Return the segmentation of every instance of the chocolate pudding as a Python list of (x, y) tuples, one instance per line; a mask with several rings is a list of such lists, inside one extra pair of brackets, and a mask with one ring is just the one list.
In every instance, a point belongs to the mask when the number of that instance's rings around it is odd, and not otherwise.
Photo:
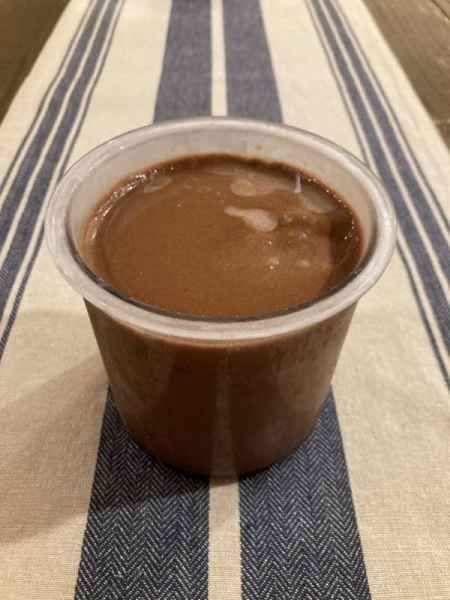
[[(344, 199), (312, 176), (286, 165), (219, 155), (205, 155), (178, 159), (151, 167), (120, 182), (98, 205), (86, 224), (79, 251), (90, 270), (113, 292), (153, 311), (201, 320), (230, 321), (263, 318), (295, 309), (319, 299), (345, 283), (357, 269), (362, 257), (362, 233), (358, 220)], [(114, 400), (133, 437), (153, 455), (183, 469), (208, 475), (229, 476), (259, 469), (292, 451), (311, 431), (324, 402), (354, 307), (349, 307), (329, 319), (288, 334), (245, 340), (207, 341), (150, 334), (125, 325), (87, 301), (88, 309), (112, 387)]]
[(125, 296), (159, 309), (195, 316), (215, 318), (257, 317), (315, 300), (346, 280), (358, 264), (361, 254), (361, 233), (354, 214), (343, 200), (316, 180), (285, 165), (251, 161), (225, 156), (207, 156), (186, 158), (152, 167), (120, 184), (98, 206), (87, 227), (82, 252), (87, 264), (98, 276)]

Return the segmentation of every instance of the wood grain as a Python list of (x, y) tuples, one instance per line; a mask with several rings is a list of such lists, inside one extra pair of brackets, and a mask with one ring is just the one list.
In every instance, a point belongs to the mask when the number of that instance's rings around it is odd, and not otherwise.
[[(393, 50), (449, 147), (450, 143), (450, 0), (364, 0), (389, 44)], [(5, 113), (16, 91), (27, 74), (68, 1), (64, 0), (0, 0), (0, 121)]]
[(366, 4), (408, 76), (422, 101), (436, 124), (448, 146), (450, 147), (450, 0), (365, 0)]
[(28, 73), (46, 40), (66, 5), (69, 0), (0, 0), (0, 122), (3, 117), (18, 88)]
[(448, 18), (450, 18), (450, 0), (430, 0), (439, 8), (440, 8), (444, 15)]

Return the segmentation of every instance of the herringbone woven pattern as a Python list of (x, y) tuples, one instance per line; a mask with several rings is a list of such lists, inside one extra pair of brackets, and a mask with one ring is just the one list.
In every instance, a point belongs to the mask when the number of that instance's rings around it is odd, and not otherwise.
[[(159, 0), (71, 0), (0, 127), (0, 442), (0, 600), (166, 600), (186, 598), (216, 600), (369, 600), (369, 590), (373, 600), (441, 600), (450, 597), (448, 567), (450, 554), (449, 481), (446, 470), (449, 460), (448, 350), (450, 346), (448, 279), (450, 274), (448, 208), (450, 177), (448, 152), (361, 0)], [(399, 218), (398, 250), (382, 280), (358, 305), (333, 382), (333, 393), (311, 438), (290, 458), (242, 481), (213, 482), (187, 477), (148, 457), (130, 439), (108, 395), (106, 377), (81, 299), (58, 276), (42, 238), (45, 205), (65, 169), (91, 148), (116, 135), (154, 121), (210, 114), (264, 119), (313, 131), (348, 149), (381, 177), (391, 196)]]
[(364, 600), (370, 598), (353, 507), (340, 434), (337, 424), (334, 401), (330, 395), (316, 430), (293, 456), (254, 476), (245, 478), (241, 484), (241, 529), (244, 576), (243, 583), (244, 599), (259, 598), (263, 600), (275, 598), (323, 599), (346, 598), (353, 600)]
[(134, 600), (138, 598), (163, 598), (203, 600), (207, 597), (208, 482), (182, 475), (173, 469), (149, 458), (130, 438), (109, 398), (106, 408), (91, 503), (81, 559), (76, 598), (80, 599), (117, 600)]

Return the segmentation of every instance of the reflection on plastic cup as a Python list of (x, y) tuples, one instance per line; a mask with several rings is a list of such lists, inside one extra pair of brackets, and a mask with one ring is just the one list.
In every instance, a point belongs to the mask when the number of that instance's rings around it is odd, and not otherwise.
[[(373, 286), (387, 266), (395, 246), (395, 219), (392, 207), (380, 182), (360, 161), (332, 143), (305, 131), (277, 125), (247, 120), (201, 118), (142, 128), (120, 136), (91, 151), (70, 169), (60, 183), (49, 205), (46, 222), (47, 240), (57, 265), (68, 282), (84, 298), (112, 388), (114, 401), (124, 422), (137, 442), (152, 455), (177, 467), (197, 473), (218, 476), (236, 475), (262, 468), (291, 453), (311, 431), (321, 411), (357, 301)], [(140, 305), (109, 288), (87, 269), (78, 253), (83, 228), (94, 207), (115, 184), (129, 174), (154, 164), (188, 155), (219, 153), (284, 162), (316, 175), (343, 196), (357, 215), (363, 229), (363, 255), (358, 270), (344, 285), (318, 300), (300, 308), (265, 318), (216, 320), (184, 317)]]

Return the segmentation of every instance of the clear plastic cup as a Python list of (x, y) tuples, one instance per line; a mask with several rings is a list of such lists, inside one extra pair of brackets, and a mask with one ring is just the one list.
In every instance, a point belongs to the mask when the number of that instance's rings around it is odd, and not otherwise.
[[(343, 342), (357, 302), (374, 284), (383, 273), (393, 253), (396, 229), (394, 212), (382, 184), (358, 159), (329, 141), (299, 129), (262, 122), (224, 118), (198, 118), (142, 128), (117, 137), (89, 152), (66, 173), (50, 201), (46, 221), (46, 231), (49, 248), (64, 278), (84, 298), (112, 388), (113, 399), (124, 422), (135, 440), (152, 455), (179, 468), (201, 474), (217, 476), (237, 475), (263, 468), (292, 452), (311, 431), (322, 409)], [(80, 239), (87, 219), (96, 205), (121, 179), (150, 165), (183, 156), (222, 153), (288, 163), (316, 176), (344, 197), (358, 216), (364, 233), (363, 256), (357, 270), (345, 284), (312, 303), (265, 317), (217, 320), (180, 316), (169, 311), (156, 310), (137, 303), (103, 283), (87, 268), (79, 254)]]

